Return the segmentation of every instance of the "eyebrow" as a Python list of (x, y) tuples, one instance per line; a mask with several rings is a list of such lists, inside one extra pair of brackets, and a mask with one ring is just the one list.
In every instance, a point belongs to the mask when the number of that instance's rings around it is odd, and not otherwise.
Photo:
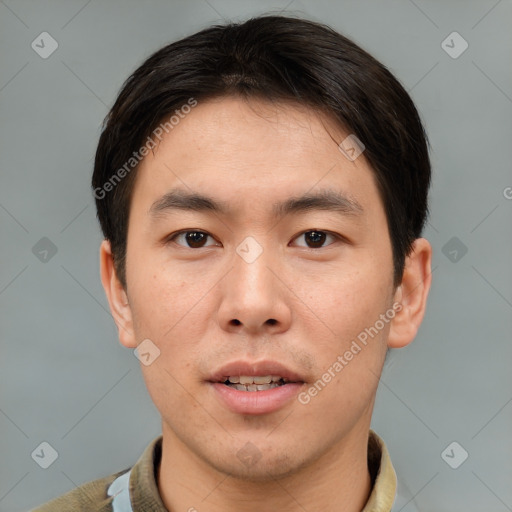
[[(347, 216), (360, 216), (364, 213), (364, 209), (358, 201), (332, 189), (324, 189), (296, 197), (292, 197), (272, 205), (272, 214), (274, 218), (280, 218), (290, 214), (304, 213), (308, 211), (323, 210), (333, 211)], [(175, 210), (203, 212), (210, 212), (226, 216), (230, 215), (230, 209), (227, 203), (202, 194), (190, 192), (177, 188), (170, 191), (154, 202), (149, 209), (149, 216), (155, 219)]]

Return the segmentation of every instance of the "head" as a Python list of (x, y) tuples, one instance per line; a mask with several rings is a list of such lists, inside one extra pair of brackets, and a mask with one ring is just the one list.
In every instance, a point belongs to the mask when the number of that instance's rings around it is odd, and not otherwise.
[[(167, 46), (150, 56), (127, 80), (105, 121), (97, 150), (92, 184), (104, 240), (100, 251), (102, 280), (123, 346), (135, 349), (144, 339), (157, 358), (142, 369), (152, 399), (162, 415), (163, 429), (199, 458), (220, 471), (256, 479), (287, 474), (318, 459), (356, 427), (369, 424), (379, 378), (388, 348), (401, 348), (412, 341), (423, 318), (430, 281), (430, 244), (420, 236), (426, 219), (430, 169), (426, 134), (411, 98), (390, 71), (354, 43), (324, 25), (300, 19), (266, 16), (238, 24), (212, 27)], [(234, 409), (225, 400), (223, 378), (236, 373), (243, 362), (245, 374), (270, 369), (276, 374), (289, 372), (293, 397), (272, 410)], [(249, 441), (262, 457), (257, 465), (244, 465), (237, 454)]]

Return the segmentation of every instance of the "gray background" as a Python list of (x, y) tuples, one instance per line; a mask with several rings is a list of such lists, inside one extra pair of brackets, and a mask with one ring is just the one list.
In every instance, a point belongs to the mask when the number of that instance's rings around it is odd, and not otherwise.
[[(24, 511), (85, 482), (132, 466), (150, 440), (160, 434), (160, 418), (146, 391), (136, 357), (120, 345), (99, 278), (98, 250), (101, 239), (89, 183), (100, 125), (123, 81), (144, 59), (161, 46), (223, 19), (242, 20), (254, 14), (284, 10), (329, 24), (363, 46), (391, 69), (407, 88), (421, 112), (431, 141), (434, 173), (430, 221), (424, 234), (434, 247), (433, 282), (426, 318), (413, 345), (393, 351), (381, 379), (372, 426), (386, 441), (399, 477), (399, 494), (394, 511), (512, 511), (512, 343), (511, 215), (512, 157), (512, 31), (512, 4), (511, 0), (451, 1), (415, 0), (357, 1), (240, 1), (230, 0), (164, 1), (49, 1), (5, 0), (0, 2), (0, 238), (0, 511)], [(30, 46), (42, 31), (48, 31), (60, 46), (44, 60)], [(58, 451), (58, 459), (44, 470), (30, 456), (44, 440)], [(454, 440), (470, 454), (467, 460), (455, 470), (440, 455)], [(440, 44), (455, 30), (470, 44), (458, 58), (451, 58)], [(44, 255), (40, 241), (46, 236), (58, 251)], [(462, 448), (456, 447), (450, 460), (460, 460)], [(460, 50), (460, 41), (448, 44)]]

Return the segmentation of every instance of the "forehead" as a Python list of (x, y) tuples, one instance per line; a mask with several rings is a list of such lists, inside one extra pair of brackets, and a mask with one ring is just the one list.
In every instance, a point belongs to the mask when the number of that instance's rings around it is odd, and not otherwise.
[[(277, 157), (276, 150), (282, 155), (281, 159), (277, 158), (272, 165), (276, 167), (285, 161), (298, 163), (299, 158), (307, 156), (309, 160), (319, 157), (326, 143), (333, 144), (332, 149), (336, 149), (336, 143), (332, 140), (333, 136), (341, 139), (349, 133), (332, 119), (308, 106), (290, 102), (272, 103), (254, 98), (222, 97), (201, 102), (187, 115), (183, 116), (178, 125), (174, 126), (160, 144), (157, 150), (166, 152), (171, 144), (173, 153), (178, 157), (186, 155), (187, 159), (206, 157), (201, 151), (207, 149), (220, 158), (224, 157), (239, 164), (244, 162), (249, 165), (248, 156), (271, 165), (270, 158)], [(229, 153), (229, 148), (238, 149), (244, 147), (244, 152)], [(193, 155), (188, 152), (193, 148), (200, 151)], [(186, 146), (180, 147), (183, 142)]]
[(283, 201), (286, 197), (303, 195), (307, 192), (330, 189), (340, 193), (355, 204), (370, 206), (379, 200), (372, 171), (363, 154), (351, 162), (341, 151), (337, 145), (350, 134), (331, 119), (307, 107), (289, 103), (273, 104), (259, 100), (229, 97), (200, 102), (167, 133), (155, 149), (146, 156), (139, 166), (132, 201), (136, 203), (144, 202), (144, 210), (149, 214), (153, 203), (171, 189), (179, 187), (190, 192), (219, 198), (219, 202), (245, 204), (256, 210), (268, 197), (274, 214), (277, 198)]

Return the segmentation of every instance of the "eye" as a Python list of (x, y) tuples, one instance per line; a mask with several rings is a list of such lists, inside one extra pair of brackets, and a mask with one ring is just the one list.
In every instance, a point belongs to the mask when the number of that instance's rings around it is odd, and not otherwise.
[[(183, 244), (175, 242), (179, 237), (184, 237), (186, 247), (194, 249), (208, 247), (205, 243), (208, 238), (214, 238), (206, 232), (197, 230), (184, 230), (174, 234), (167, 238), (166, 243), (174, 242), (178, 245), (183, 246)], [(306, 247), (312, 249), (322, 248), (328, 236), (329, 238), (335, 239), (339, 239), (340, 237), (334, 234), (332, 234), (326, 231), (316, 230), (310, 230), (302, 233), (293, 240), (300, 238), (301, 236), (305, 236), (306, 243)]]
[[(213, 238), (207, 233), (202, 231), (194, 230), (186, 230), (178, 232), (172, 235), (167, 239), (166, 243), (173, 242), (177, 239), (183, 236), (186, 244), (188, 245), (188, 248), (201, 248), (206, 246), (204, 244), (208, 237)], [(178, 243), (177, 245), (183, 245)]]
[(297, 239), (305, 235), (306, 242), (307, 244), (311, 243), (312, 247), (308, 245), (307, 247), (313, 249), (322, 247), (326, 239), (326, 237), (330, 237), (334, 239), (339, 239), (340, 237), (325, 231), (317, 230), (311, 230), (304, 232), (297, 237)]

